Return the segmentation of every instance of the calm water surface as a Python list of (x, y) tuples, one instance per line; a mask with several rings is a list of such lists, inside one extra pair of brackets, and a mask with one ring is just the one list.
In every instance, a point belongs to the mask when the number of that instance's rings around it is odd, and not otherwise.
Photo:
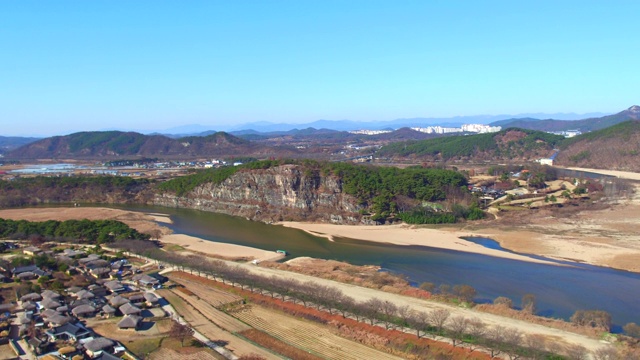
[[(392, 272), (404, 274), (415, 284), (427, 281), (439, 284), (469, 284), (478, 291), (477, 301), (489, 301), (499, 296), (508, 296), (517, 304), (525, 293), (533, 293), (538, 300), (538, 314), (568, 319), (576, 310), (601, 309), (611, 313), (617, 326), (632, 322), (640, 323), (640, 275), (632, 273), (593, 266), (562, 262), (574, 266), (552, 266), (504, 259), (468, 253), (417, 246), (398, 246), (341, 238), (333, 242), (298, 230), (249, 221), (242, 218), (194, 210), (157, 207), (122, 207), (131, 210), (166, 213), (171, 216), (173, 224), (167, 224), (174, 232), (198, 237), (209, 240), (255, 247), (268, 250), (284, 249), (290, 253), (290, 257), (305, 256), (343, 261), (359, 265), (378, 265)], [(485, 239), (475, 239), (478, 243), (495, 247), (495, 242)]]

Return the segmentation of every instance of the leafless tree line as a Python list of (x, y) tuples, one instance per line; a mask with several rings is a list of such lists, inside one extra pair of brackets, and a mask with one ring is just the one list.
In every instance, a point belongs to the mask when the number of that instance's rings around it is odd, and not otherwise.
[[(454, 347), (464, 346), (471, 351), (483, 349), (493, 357), (501, 355), (512, 360), (523, 358), (532, 359), (546, 359), (553, 354), (563, 354), (569, 359), (581, 360), (589, 358), (589, 352), (583, 347), (576, 345), (562, 346), (546, 340), (543, 335), (525, 334), (516, 329), (499, 326), (488, 326), (478, 319), (472, 319), (460, 316), (452, 316), (449, 310), (442, 308), (426, 312), (410, 309), (408, 305), (398, 306), (391, 301), (372, 298), (361, 303), (336, 288), (315, 283), (311, 281), (305, 282), (273, 276), (266, 276), (253, 273), (242, 267), (230, 265), (224, 261), (208, 259), (198, 255), (184, 256), (166, 252), (147, 246), (147, 242), (129, 241), (124, 244), (126, 250), (152, 258), (159, 262), (169, 264), (177, 269), (201, 276), (206, 276), (226, 284), (230, 284), (252, 292), (322, 310), (388, 329), (395, 329), (407, 332), (414, 332), (418, 338), (428, 336), (435, 338), (441, 336), (449, 339)], [(619, 360), (618, 351), (614, 349), (604, 348), (593, 354), (595, 360)], [(533, 308), (534, 302), (530, 298), (527, 305)]]

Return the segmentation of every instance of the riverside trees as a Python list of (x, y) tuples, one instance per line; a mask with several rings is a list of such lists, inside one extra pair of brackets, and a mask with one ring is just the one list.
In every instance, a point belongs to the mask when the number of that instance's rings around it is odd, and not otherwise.
[[(517, 330), (499, 326), (488, 326), (477, 319), (468, 319), (458, 316), (452, 317), (450, 311), (444, 308), (427, 311), (413, 311), (405, 307), (400, 307), (389, 301), (373, 298), (360, 302), (346, 295), (339, 289), (314, 283), (302, 282), (293, 279), (268, 276), (248, 271), (244, 267), (235, 266), (223, 261), (213, 260), (200, 256), (191, 256), (187, 257), (161, 251), (152, 250), (135, 244), (151, 242), (124, 242), (128, 248), (134, 248), (156, 257), (158, 261), (170, 263), (189, 272), (213, 277), (228, 284), (234, 284), (239, 288), (276, 299), (299, 304), (307, 308), (313, 307), (331, 314), (337, 313), (346, 318), (351, 318), (389, 329), (410, 331), (419, 337), (429, 334), (435, 336), (445, 336), (452, 340), (456, 347), (465, 342), (470, 352), (481, 347), (489, 349), (493, 356), (503, 354), (511, 359), (517, 359), (522, 357), (535, 358), (549, 358), (550, 353), (544, 350), (544, 339), (524, 335)], [(316, 321), (326, 321), (314, 315), (300, 315)], [(559, 352), (567, 352), (569, 348), (554, 348)], [(114, 245), (121, 246), (121, 242)]]
[(38, 236), (50, 239), (63, 239), (77, 241), (81, 243), (95, 243), (99, 244), (112, 242), (118, 240), (130, 239), (145, 240), (149, 240), (149, 235), (140, 233), (138, 231), (119, 221), (113, 220), (73, 220), (59, 221), (51, 220), (43, 222), (35, 222), (23, 220), (12, 220), (0, 218), (0, 238), (27, 239), (31, 237)]

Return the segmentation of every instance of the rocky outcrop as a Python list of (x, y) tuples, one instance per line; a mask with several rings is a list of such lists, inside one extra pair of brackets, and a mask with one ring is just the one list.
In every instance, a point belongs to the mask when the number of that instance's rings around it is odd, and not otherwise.
[(241, 170), (218, 185), (210, 183), (199, 186), (185, 196), (180, 197), (168, 192), (156, 194), (153, 200), (154, 205), (195, 209), (245, 217), (252, 220), (271, 222), (287, 220), (315, 220), (339, 223), (353, 223), (360, 222), (359, 208), (357, 199), (343, 192), (341, 180), (332, 176), (322, 176), (317, 173), (303, 169), (297, 165), (283, 165), (267, 169)]

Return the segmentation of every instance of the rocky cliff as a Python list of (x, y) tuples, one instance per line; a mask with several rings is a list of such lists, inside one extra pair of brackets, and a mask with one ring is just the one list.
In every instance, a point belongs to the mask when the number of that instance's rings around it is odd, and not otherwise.
[(269, 222), (292, 220), (315, 220), (339, 223), (355, 223), (360, 221), (359, 207), (357, 199), (343, 192), (341, 179), (331, 176), (320, 176), (317, 172), (305, 171), (300, 165), (284, 165), (266, 169), (246, 171), (240, 171), (218, 184), (209, 183), (200, 185), (184, 196), (177, 196), (170, 192), (159, 192), (153, 199), (154, 205), (189, 208), (241, 216), (254, 220)]

